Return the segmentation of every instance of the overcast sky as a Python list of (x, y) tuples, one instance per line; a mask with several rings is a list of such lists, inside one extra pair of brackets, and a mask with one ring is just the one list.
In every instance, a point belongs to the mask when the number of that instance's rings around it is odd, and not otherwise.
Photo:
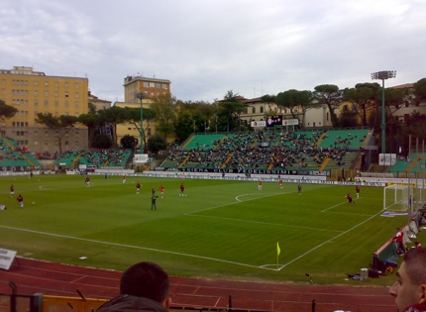
[(351, 87), (360, 82), (371, 82), (370, 73), (383, 70), (397, 70), (397, 78), (386, 81), (386, 86), (415, 82), (426, 76), (426, 1), (422, 0), (221, 0), (84, 0), (1, 0), (0, 5), (0, 69), (10, 69), (14, 66), (31, 66), (47, 75), (88, 77), (91, 92), (102, 99), (113, 101), (124, 99), (123, 80), (128, 75), (140, 75), (172, 80), (171, 89), (174, 96), (183, 101), (210, 101), (222, 98), (229, 89), (247, 98), (258, 97), (265, 94), (274, 94), (291, 89), (310, 90), (321, 84), (335, 84), (342, 88)]

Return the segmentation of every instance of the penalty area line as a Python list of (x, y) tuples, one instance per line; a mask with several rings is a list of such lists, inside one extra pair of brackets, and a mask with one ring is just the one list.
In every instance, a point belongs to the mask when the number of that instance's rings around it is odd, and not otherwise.
[(218, 262), (241, 266), (246, 267), (257, 269), (261, 269), (272, 270), (276, 271), (276, 269), (264, 268), (261, 266), (252, 265), (244, 263), (227, 260), (210, 257), (171, 251), (153, 248), (147, 247), (137, 246), (125, 244), (101, 241), (97, 240), (80, 238), (72, 236), (57, 234), (50, 233), (32, 230), (18, 228), (5, 226), (0, 226), (0, 228), (30, 233), (54, 237), (74, 240), (92, 243), (124, 248), (135, 249), (174, 255), (179, 256), (205, 260)]

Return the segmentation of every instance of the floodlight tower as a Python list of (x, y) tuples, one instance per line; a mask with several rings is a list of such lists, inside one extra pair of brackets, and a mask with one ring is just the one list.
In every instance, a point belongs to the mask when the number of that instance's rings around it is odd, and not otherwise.
[(148, 96), (146, 94), (142, 92), (139, 92), (135, 94), (135, 97), (140, 100), (140, 154), (143, 154), (144, 152), (144, 143), (143, 138), (144, 140), (143, 131), (143, 113), (142, 100)]
[(386, 153), (385, 130), (386, 130), (385, 115), (385, 80), (391, 78), (395, 78), (396, 76), (396, 71), (380, 71), (371, 74), (371, 78), (374, 80), (382, 80), (382, 122), (381, 126), (382, 132), (382, 153)]

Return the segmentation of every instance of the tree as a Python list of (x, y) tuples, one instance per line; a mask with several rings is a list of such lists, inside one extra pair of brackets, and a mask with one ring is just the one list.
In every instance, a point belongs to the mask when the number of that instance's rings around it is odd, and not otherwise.
[(8, 119), (14, 117), (18, 111), (19, 110), (14, 107), (6, 104), (4, 101), (0, 100), (0, 118), (1, 120)]
[(166, 138), (170, 135), (174, 133), (175, 129), (174, 125), (175, 123), (177, 111), (176, 98), (171, 96), (171, 94), (162, 94), (157, 97), (153, 98), (152, 101), (151, 107), (156, 113), (155, 119), (156, 123), (156, 130), (162, 134)]
[(117, 106), (113, 106), (113, 107), (106, 109), (98, 111), (99, 117), (99, 126), (102, 126), (108, 124), (112, 126), (113, 128), (113, 135), (112, 133), (113, 139), (112, 138), (113, 143), (113, 146), (117, 146), (117, 124), (118, 124), (122, 123), (123, 109), (123, 108)]
[[(122, 123), (128, 123), (134, 126), (140, 134), (141, 125), (140, 116), (141, 113), (139, 108), (124, 107), (121, 112), (120, 119)], [(150, 128), (150, 124), (155, 117), (156, 113), (153, 109), (147, 108), (143, 108), (143, 134), (144, 146), (144, 150), (146, 150), (148, 129)]]
[(78, 121), (78, 117), (62, 115), (58, 117), (53, 116), (51, 113), (38, 113), (35, 119), (36, 122), (42, 124), (48, 128), (56, 130), (56, 136), (58, 140), (59, 153), (62, 154), (62, 139), (64, 135), (68, 133), (69, 129), (73, 128)]
[(418, 104), (422, 102), (426, 101), (426, 78), (422, 78), (414, 84), (414, 93), (416, 100), (416, 101)]
[(232, 90), (229, 90), (225, 95), (223, 100), (219, 103), (219, 111), (218, 115), (221, 117), (222, 123), (225, 123), (228, 132), (236, 129), (240, 116), (245, 110), (246, 106), (239, 98), (239, 94), (234, 94)]
[[(304, 122), (306, 113), (308, 109), (312, 107), (312, 92), (307, 90), (301, 91), (296, 90), (292, 89), (287, 91), (279, 93), (276, 97), (276, 103), (280, 108), (284, 108), (289, 109), (292, 115), (293, 119), (299, 120), (299, 124), (304, 128)], [(300, 115), (299, 110), (301, 113)]]
[(81, 114), (78, 118), (78, 122), (88, 127), (88, 136), (90, 144), (90, 146), (92, 146), (91, 144), (95, 135), (99, 129), (100, 122), (100, 117), (98, 114), (94, 113), (90, 113), (86, 114)]
[(167, 143), (165, 138), (160, 135), (156, 134), (156, 135), (151, 136), (148, 141), (148, 150), (155, 154), (159, 152), (157, 151), (163, 150), (167, 148)]
[(313, 96), (315, 100), (317, 100), (319, 105), (325, 104), (328, 107), (331, 119), (332, 124), (335, 128), (339, 126), (339, 121), (335, 111), (340, 105), (342, 100), (343, 95), (343, 91), (339, 89), (337, 85), (327, 84), (319, 85), (314, 88)]
[(94, 137), (93, 136), (93, 141), (91, 142), (91, 146), (93, 146), (95, 148), (99, 148), (106, 149), (111, 148), (113, 143), (110, 137), (104, 134), (100, 133), (96, 133)]
[(353, 107), (355, 115), (357, 115), (360, 119), (362, 126), (366, 126), (368, 122), (368, 116), (376, 111), (377, 111), (377, 104), (376, 100), (378, 95), (380, 92), (380, 85), (377, 83), (360, 83), (356, 84), (354, 88), (346, 88), (344, 91), (342, 100), (350, 102), (355, 105)]
[(123, 148), (130, 149), (134, 149), (137, 144), (137, 139), (133, 136), (129, 135), (125, 135), (121, 138), (120, 143), (123, 147)]

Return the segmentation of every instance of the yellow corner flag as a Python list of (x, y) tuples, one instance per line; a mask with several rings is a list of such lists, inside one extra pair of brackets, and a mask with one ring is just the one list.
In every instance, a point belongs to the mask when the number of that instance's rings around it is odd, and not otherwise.
[(280, 245), (279, 247), (279, 242), (277, 242), (277, 256), (279, 256), (281, 252)]

